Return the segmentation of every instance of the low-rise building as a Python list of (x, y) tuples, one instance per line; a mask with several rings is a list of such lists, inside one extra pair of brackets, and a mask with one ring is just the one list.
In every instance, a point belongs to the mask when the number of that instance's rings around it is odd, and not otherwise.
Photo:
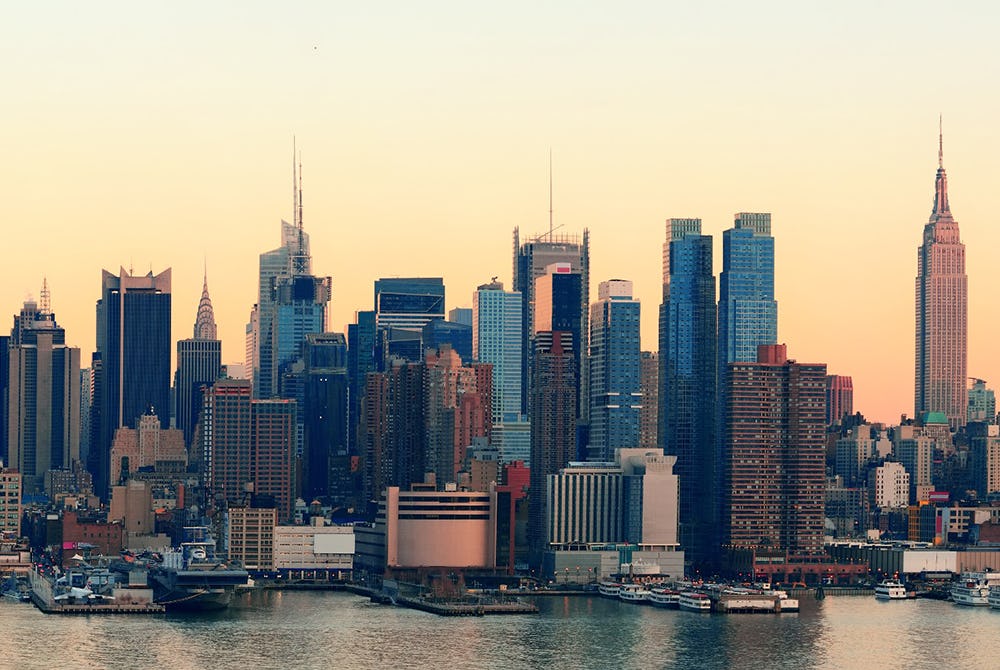
[(273, 564), (274, 569), (293, 578), (325, 580), (348, 578), (353, 568), (355, 549), (354, 527), (326, 525), (324, 517), (313, 517), (310, 525), (278, 525), (274, 529)]
[(21, 531), (21, 509), (22, 477), (18, 469), (4, 468), (0, 464), (0, 534), (5, 536), (10, 534), (19, 538)]
[(248, 571), (269, 571), (274, 569), (274, 539), (278, 510), (274, 507), (256, 507), (252, 506), (242, 507), (231, 507), (226, 511), (227, 521), (225, 532), (224, 547), (228, 553), (230, 560), (237, 561)]

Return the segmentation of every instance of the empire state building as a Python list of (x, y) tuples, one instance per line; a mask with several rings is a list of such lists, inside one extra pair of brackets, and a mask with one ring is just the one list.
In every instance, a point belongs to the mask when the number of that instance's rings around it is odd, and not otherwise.
[(965, 424), (967, 412), (967, 278), (965, 270), (965, 248), (960, 239), (958, 223), (953, 218), (949, 206), (946, 174), (943, 165), (943, 143), (939, 134), (939, 165), (936, 176), (934, 204), (930, 218), (924, 229), (922, 245), (918, 248), (918, 270), (916, 285), (915, 413), (919, 421), (927, 411), (945, 413), (953, 430)]

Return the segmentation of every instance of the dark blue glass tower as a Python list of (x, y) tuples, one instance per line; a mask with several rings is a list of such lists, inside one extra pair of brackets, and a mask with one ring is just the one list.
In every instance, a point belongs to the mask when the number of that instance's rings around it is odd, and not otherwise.
[(588, 461), (612, 461), (615, 449), (635, 447), (639, 444), (639, 416), (642, 405), (642, 396), (640, 388), (640, 303), (632, 297), (632, 281), (610, 280), (599, 284), (599, 300), (591, 305), (589, 361), (590, 419)]
[(774, 240), (771, 234), (770, 213), (740, 213), (735, 216), (734, 227), (723, 232), (723, 267), (720, 276), (720, 289), (718, 315), (718, 352), (720, 373), (724, 371), (727, 363), (756, 361), (758, 345), (777, 343), (777, 303), (774, 296)]
[(152, 408), (159, 417), (162, 429), (170, 427), (171, 310), (171, 273), (170, 268), (154, 276), (151, 272), (143, 276), (132, 275), (122, 268), (118, 277), (105, 270), (102, 276), (102, 296), (97, 305), (97, 348), (101, 362), (99, 386), (100, 396), (94, 400), (99, 406), (100, 424), (97, 443), (91, 443), (92, 459), (95, 492), (107, 498), (110, 473), (110, 450), (114, 432), (124, 426), (135, 428), (138, 419)]
[(679, 508), (680, 540), (688, 561), (696, 568), (710, 565), (717, 555), (715, 487), (716, 327), (715, 282), (713, 272), (711, 236), (701, 234), (701, 219), (672, 219), (667, 222), (667, 254), (665, 265), (664, 303), (661, 308), (660, 351), (660, 439), (666, 454), (678, 457), (674, 472), (679, 476)]

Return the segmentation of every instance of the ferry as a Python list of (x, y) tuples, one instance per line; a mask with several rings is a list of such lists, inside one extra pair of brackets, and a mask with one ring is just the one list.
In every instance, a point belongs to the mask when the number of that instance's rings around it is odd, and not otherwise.
[(648, 599), (649, 603), (656, 607), (676, 609), (679, 607), (680, 592), (678, 591), (666, 588), (653, 588), (650, 592)]
[(990, 586), (1000, 586), (1000, 573), (965, 573), (953, 584), (950, 592), (952, 601), (956, 604), (968, 606), (989, 606)]
[(711, 600), (707, 594), (692, 591), (680, 592), (678, 603), (681, 610), (700, 612), (710, 612), (712, 607)]
[(639, 603), (644, 603), (648, 601), (651, 592), (642, 584), (624, 584), (620, 587), (618, 595), (619, 599), (626, 602)]
[(874, 586), (874, 595), (876, 599), (885, 600), (906, 599), (907, 595), (905, 587), (901, 582), (894, 580), (885, 580)]
[(1000, 609), (1000, 586), (992, 586), (989, 591), (988, 598), (988, 602), (989, 606), (993, 609)]
[(618, 582), (606, 581), (601, 581), (598, 587), (598, 591), (601, 596), (612, 598), (618, 598), (621, 586)]

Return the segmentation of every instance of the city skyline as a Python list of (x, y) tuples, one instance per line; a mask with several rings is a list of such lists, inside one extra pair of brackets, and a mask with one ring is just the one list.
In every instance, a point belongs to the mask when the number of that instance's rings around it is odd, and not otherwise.
[[(827, 361), (831, 373), (853, 376), (856, 408), (872, 420), (892, 422), (912, 411), (913, 256), (932, 201), (936, 115), (943, 112), (953, 204), (960, 214), (969, 281), (969, 374), (1000, 385), (1000, 364), (991, 354), (990, 290), (998, 277), (989, 260), (1000, 239), (990, 219), (998, 200), (992, 186), (1000, 140), (992, 126), (1000, 101), (984, 84), (989, 64), (999, 62), (984, 19), (977, 11), (921, 4), (903, 11), (865, 7), (865, 21), (855, 21), (850, 6), (824, 16), (788, 4), (780, 15), (734, 7), (720, 23), (707, 9), (643, 7), (631, 14), (593, 8), (573, 16), (559, 7), (513, 8), (503, 17), (485, 17), (479, 10), (401, 9), (390, 21), (308, 5), (292, 20), (248, 9), (240, 37), (221, 37), (229, 14), (211, 7), (193, 24), (182, 10), (163, 10), (133, 33), (73, 7), (60, 14), (19, 7), (4, 36), (18, 64), (3, 79), (17, 97), (3, 113), (8, 160), (2, 169), (10, 248), (37, 251), (12, 255), (0, 283), (0, 303), (13, 313), (46, 277), (69, 345), (94, 351), (94, 310), (101, 268), (134, 267), (136, 274), (173, 268), (172, 330), (185, 333), (198, 300), (206, 257), (226, 363), (243, 359), (243, 331), (256, 293), (257, 255), (279, 243), (279, 219), (293, 220), (288, 194), (287, 150), (294, 133), (303, 151), (305, 228), (311, 235), (315, 273), (333, 278), (329, 328), (338, 333), (369, 303), (372, 281), (383, 276), (444, 276), (449, 307), (471, 306), (474, 289), (495, 274), (510, 287), (510, 230), (518, 225), (524, 239), (549, 229), (548, 148), (554, 152), (553, 220), (561, 233), (591, 232), (591, 302), (598, 282), (614, 278), (630, 279), (642, 304), (642, 349), (655, 351), (662, 226), (667, 217), (700, 217), (714, 242), (716, 267), (721, 267), (721, 235), (738, 211), (772, 213), (780, 336), (801, 360)], [(964, 37), (946, 52), (928, 48), (944, 30)], [(781, 54), (797, 54), (796, 62), (773, 68)], [(930, 80), (938, 87), (933, 101), (926, 100)]]

